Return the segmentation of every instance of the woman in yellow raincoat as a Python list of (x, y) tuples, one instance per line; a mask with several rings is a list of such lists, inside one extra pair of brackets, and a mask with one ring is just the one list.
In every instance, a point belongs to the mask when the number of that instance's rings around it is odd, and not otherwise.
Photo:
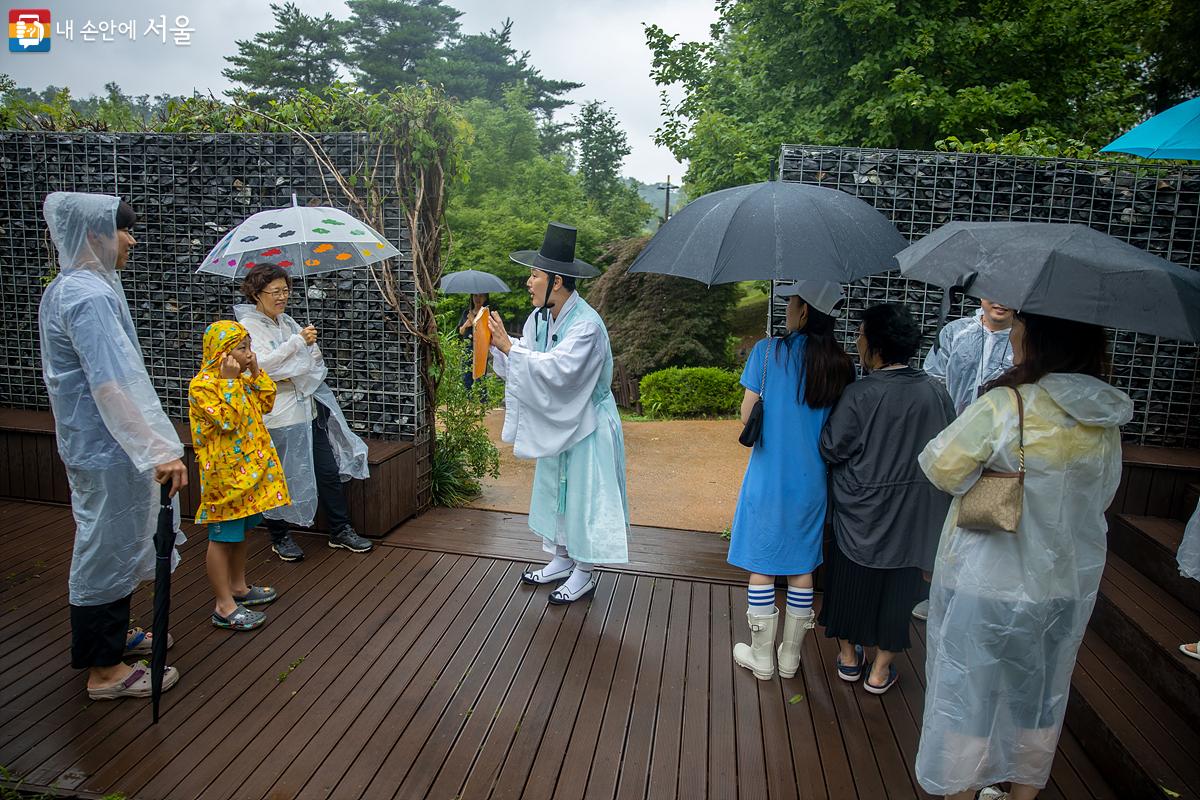
[(190, 383), (189, 398), (190, 425), (200, 470), (201, 502), (195, 521), (208, 523), (207, 573), (216, 598), (211, 624), (231, 630), (252, 630), (265, 622), (266, 615), (247, 607), (272, 602), (278, 596), (274, 588), (248, 585), (245, 574), (246, 547), (245, 532), (262, 521), (262, 512), (289, 504), (290, 498), (277, 453), (262, 420), (274, 405), (276, 386), (269, 376), (259, 368), (247, 330), (238, 322), (222, 320), (208, 326), (203, 339), (203, 367)]

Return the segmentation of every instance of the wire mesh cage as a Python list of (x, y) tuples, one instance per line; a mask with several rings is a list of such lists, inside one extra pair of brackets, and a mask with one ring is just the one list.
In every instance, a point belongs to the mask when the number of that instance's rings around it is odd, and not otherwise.
[[(1082, 223), (1186, 267), (1200, 270), (1200, 167), (995, 155), (783, 145), (781, 152), (781, 178), (843, 190), (872, 204), (911, 242), (950, 221), (1044, 221)], [(1110, 337), (1111, 381), (1134, 399), (1135, 416), (1122, 432), (1127, 440), (1143, 444), (1200, 447), (1200, 386), (1197, 382), (1198, 346), (1125, 331), (1114, 331)], [(931, 347), (943, 291), (892, 272), (849, 285), (839, 331), (849, 352), (853, 353), (858, 317), (867, 306), (883, 302), (903, 302), (909, 306), (926, 332), (922, 355)], [(785, 303), (776, 297), (771, 303), (770, 329), (780, 331)], [(978, 302), (966, 297), (952, 306), (952, 318), (974, 313)]]
[[(41, 374), (37, 321), (39, 297), (56, 270), (54, 250), (42, 216), (42, 201), (49, 192), (61, 190), (115, 194), (129, 202), (137, 212), (136, 245), (121, 276), (149, 371), (169, 416), (186, 420), (188, 383), (199, 367), (203, 331), (214, 320), (233, 317), (232, 305), (243, 301), (233, 280), (195, 272), (201, 260), (225, 232), (255, 212), (299, 202), (349, 209), (302, 139), (296, 136), (267, 134), (79, 134), (0, 132), (0, 168), (7, 179), (0, 196), (0, 233), (7, 245), (0, 250), (0, 307), (14, 335), (0, 339), (5, 368), (0, 374), (0, 405), (28, 409), (49, 409)], [(418, 343), (384, 301), (368, 269), (333, 272), (296, 282), (288, 312), (303, 324), (314, 322), (329, 369), (328, 380), (354, 431), (365, 437), (427, 443), (430, 435), (420, 377)], [(396, 202), (385, 204), (383, 232), (402, 252), (387, 268), (393, 268), (405, 314), (417, 306), (409, 235)], [(315, 137), (332, 163), (343, 175), (360, 171), (367, 148), (366, 134), (348, 133)], [(391, 196), (392, 165), (383, 163), (379, 178), (385, 196)]]

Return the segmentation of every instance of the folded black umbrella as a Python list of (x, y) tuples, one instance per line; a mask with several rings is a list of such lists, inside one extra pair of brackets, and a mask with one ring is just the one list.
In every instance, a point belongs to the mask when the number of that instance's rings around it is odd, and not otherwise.
[(771, 181), (717, 191), (697, 198), (674, 215), (656, 233), (631, 267), (629, 272), (648, 272), (695, 279), (709, 285), (748, 280), (816, 280), (842, 284), (896, 268), (894, 256), (908, 244), (884, 215), (865, 202), (842, 191), (796, 182)]
[(1035, 222), (950, 222), (896, 255), (903, 275), (951, 290), (957, 287), (974, 297), (987, 299), (1021, 311), (1187, 341), (1200, 341), (1200, 274), (1081, 224)]
[(153, 722), (157, 723), (159, 719), (159, 708), (167, 655), (170, 602), (171, 564), (175, 541), (174, 511), (170, 495), (170, 483), (162, 485), (160, 495), (160, 510), (154, 540), (156, 555), (156, 566), (153, 603), (152, 646), (150, 667), (151, 671)]
[(484, 294), (509, 292), (510, 288), (498, 277), (490, 273), (476, 270), (463, 270), (444, 275), (440, 282), (439, 287), (444, 293), (465, 294)]

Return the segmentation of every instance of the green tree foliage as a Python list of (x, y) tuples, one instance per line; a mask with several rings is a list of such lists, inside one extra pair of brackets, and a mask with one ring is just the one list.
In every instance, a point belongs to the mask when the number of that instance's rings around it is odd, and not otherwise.
[(606, 321), (615, 360), (634, 378), (669, 367), (728, 366), (727, 344), (731, 331), (731, 314), (739, 292), (734, 284), (720, 285), (710, 289), (695, 281), (669, 276), (627, 272), (650, 238), (646, 235), (613, 242), (603, 253), (599, 263), (609, 265), (603, 275), (594, 281), (587, 298)]
[(23, 128), (61, 130), (142, 130), (152, 126), (154, 120), (162, 117), (171, 103), (183, 99), (164, 94), (152, 98), (148, 95), (131, 96), (123, 92), (116, 82), (106, 83), (104, 95), (75, 99), (67, 88), (49, 86), (39, 93), (27, 87), (17, 87), (11, 77), (0, 74), (0, 128), (7, 129)]
[(413, 84), (421, 77), (418, 66), (459, 33), (460, 12), (438, 0), (346, 0), (351, 12), (346, 29), (347, 39), (350, 45), (347, 59), (358, 83), (369, 91), (375, 92)]
[[(238, 53), (226, 59), (231, 66), (221, 72), (225, 77), (246, 89), (279, 98), (292, 96), (301, 89), (316, 91), (326, 88), (338, 80), (338, 64), (345, 59), (343, 40), (347, 27), (328, 13), (319, 18), (306, 15), (292, 2), (280, 5), (272, 3), (271, 7), (275, 20), (275, 29), (255, 34), (251, 40), (237, 40)], [(227, 93), (235, 97), (244, 90), (236, 89)]]
[(1150, 97), (1149, 112), (1158, 113), (1180, 102), (1200, 94), (1200, 20), (1200, 4), (1194, 0), (1157, 0), (1156, 5), (1163, 9), (1160, 23), (1151, 27), (1144, 42), (1150, 54), (1146, 81)]
[(574, 120), (577, 133), (578, 152), (577, 167), (582, 180), (585, 192), (604, 207), (623, 186), (619, 177), (624, 159), (631, 153), (626, 134), (621, 128), (615, 113), (596, 99), (581, 106)]
[(487, 33), (455, 37), (420, 63), (419, 72), (422, 78), (435, 85), (441, 85), (449, 96), (465, 99), (485, 99), (495, 103), (502, 102), (506, 90), (516, 85), (524, 85), (529, 93), (528, 107), (547, 120), (559, 109), (570, 103), (560, 96), (584, 85), (579, 83), (548, 79), (530, 64), (530, 52), (517, 52), (511, 45), (513, 21), (506, 18), (499, 29), (492, 29)]
[(438, 421), (432, 473), (432, 493), (435, 504), (445, 506), (461, 506), (479, 494), (481, 489), (480, 480), (485, 476), (499, 477), (499, 453), (489, 437), (484, 418), (493, 404), (481, 401), (486, 387), (488, 398), (502, 397), (502, 388), (494, 375), (487, 374), (467, 392), (460, 375), (469, 358), (465, 345), (450, 324), (441, 333), (441, 346), (445, 359), (445, 368), (438, 381), (436, 417)]
[(902, 4), (886, 0), (723, 0), (710, 42), (682, 42), (655, 25), (645, 28), (653, 58), (652, 77), (662, 86), (678, 86), (683, 92), (678, 103), (663, 93), (664, 122), (657, 140), (690, 165), (686, 179), (694, 194), (766, 178), (769, 162), (783, 142), (927, 149), (949, 135), (970, 140), (981, 129), (1001, 132), (1038, 126), (1051, 136), (1075, 138), (1090, 145), (1102, 144), (1139, 119), (1146, 54), (1141, 37), (1161, 19), (1163, 0), (1148, 4), (1126, 0), (916, 0)]
[[(549, 220), (577, 226), (577, 257), (593, 263), (600, 256), (603, 243), (640, 231), (640, 221), (614, 221), (586, 193), (579, 175), (571, 173), (562, 154), (545, 155), (541, 150), (537, 117), (528, 109), (528, 93), (522, 88), (512, 88), (499, 106), (477, 99), (462, 105), (462, 113), (475, 134), (464, 155), (469, 175), (453, 187), (446, 218), (451, 232), (447, 271), (478, 269), (498, 274), (514, 291), (507, 294), (492, 294), (491, 304), (511, 326), (516, 326), (532, 311), (524, 286), (529, 270), (508, 260), (509, 252), (539, 248)], [(451, 295), (438, 309), (460, 311), (466, 299)]]

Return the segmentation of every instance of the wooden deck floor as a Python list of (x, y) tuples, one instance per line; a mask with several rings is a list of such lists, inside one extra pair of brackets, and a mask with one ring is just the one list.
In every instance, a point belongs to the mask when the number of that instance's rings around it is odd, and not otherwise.
[[(183, 673), (179, 685), (164, 696), (162, 722), (152, 727), (147, 701), (87, 702), (83, 674), (68, 667), (69, 623), (64, 591), (73, 530), (68, 510), (56, 507), (0, 502), (0, 764), (34, 788), (55, 786), (85, 797), (119, 791), (128, 798), (605, 798), (904, 798), (920, 796), (912, 775), (923, 697), (923, 646), (919, 625), (897, 689), (878, 699), (832, 675), (833, 642), (815, 634), (805, 642), (802, 671), (795, 679), (760, 682), (731, 664), (730, 644), (744, 633), (745, 596), (722, 565), (722, 542), (711, 535), (643, 530), (628, 571), (604, 574), (594, 599), (564, 608), (547, 605), (546, 593), (519, 585), (519, 572), (539, 548), (518, 537), (523, 518), (484, 512), (436, 511), (394, 532), (369, 556), (334, 551), (306, 536), (307, 560), (290, 565), (271, 559), (264, 534), (251, 538), (250, 577), (282, 591), (265, 627), (248, 635), (219, 631), (207, 623), (211, 602), (204, 576), (204, 536), (192, 526), (173, 588), (173, 662)], [(1068, 733), (1043, 798), (1084, 798), (1113, 796)], [(148, 625), (149, 592), (138, 592), (133, 609)], [(690, 562), (671, 550), (687, 545)]]

